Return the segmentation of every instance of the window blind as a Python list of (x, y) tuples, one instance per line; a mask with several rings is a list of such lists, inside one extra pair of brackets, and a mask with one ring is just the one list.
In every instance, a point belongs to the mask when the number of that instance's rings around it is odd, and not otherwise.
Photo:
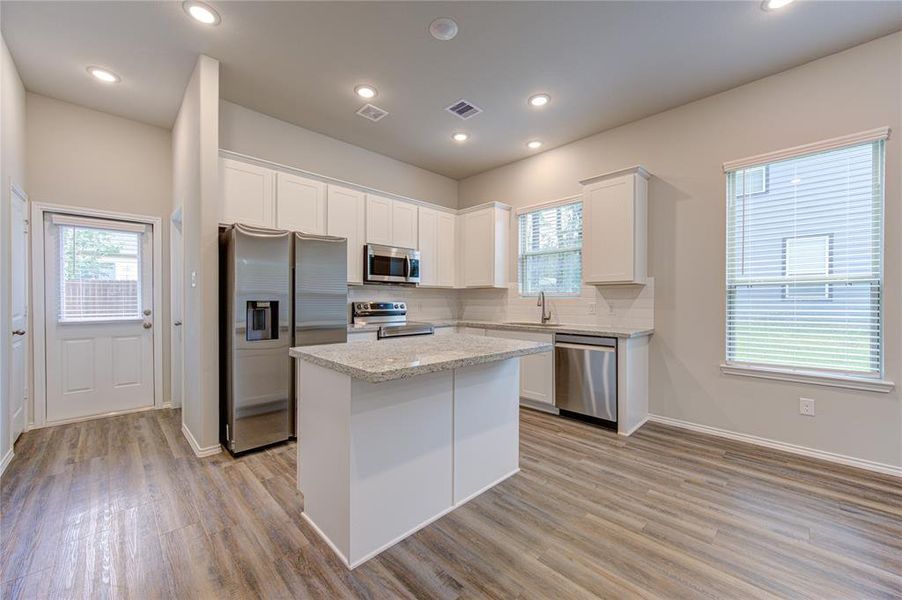
[(801, 370), (827, 371), (880, 377), (882, 368), (883, 139), (757, 165), (750, 165), (727, 172), (726, 325), (726, 358), (728, 363), (783, 367)]
[(128, 231), (68, 225), (59, 225), (59, 261), (60, 285), (59, 320), (65, 322), (120, 319), (142, 319), (141, 292), (141, 233)]
[(542, 291), (550, 295), (578, 295), (581, 288), (582, 202), (574, 202), (524, 213), (519, 216), (519, 246), (518, 275), (520, 296), (536, 296)]

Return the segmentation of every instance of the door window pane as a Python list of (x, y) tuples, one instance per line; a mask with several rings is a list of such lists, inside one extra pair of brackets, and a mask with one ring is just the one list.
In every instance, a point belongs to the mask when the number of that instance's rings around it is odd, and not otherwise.
[(99, 320), (142, 319), (141, 292), (141, 233), (106, 229), (61, 225), (59, 229), (60, 239), (60, 308), (59, 321), (72, 322)]

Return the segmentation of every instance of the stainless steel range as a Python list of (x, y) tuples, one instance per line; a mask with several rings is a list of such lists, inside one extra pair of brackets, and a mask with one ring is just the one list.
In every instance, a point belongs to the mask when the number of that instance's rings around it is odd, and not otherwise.
[(435, 333), (432, 324), (407, 322), (407, 305), (404, 301), (373, 302), (355, 302), (352, 306), (352, 322), (356, 325), (379, 325), (377, 335), (378, 339), (419, 335), (430, 335)]

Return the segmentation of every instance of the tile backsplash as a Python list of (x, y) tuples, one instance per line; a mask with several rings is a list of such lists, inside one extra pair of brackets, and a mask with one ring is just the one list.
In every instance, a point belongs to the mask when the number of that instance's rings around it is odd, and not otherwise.
[[(573, 297), (547, 296), (547, 306), (551, 312), (551, 323), (578, 324), (588, 324), (613, 327), (654, 328), (654, 279), (649, 277), (646, 286), (608, 286), (604, 287), (584, 286), (579, 296)], [(514, 321), (539, 321), (541, 312), (536, 297), (520, 298), (516, 282), (506, 289), (490, 290), (459, 290), (460, 319), (469, 320)]]
[[(441, 320), (454, 319), (500, 321), (539, 321), (540, 311), (535, 297), (521, 298), (515, 283), (505, 289), (438, 289), (372, 285), (349, 287), (349, 302), (372, 300), (381, 301), (397, 300), (407, 302), (409, 320)], [(654, 279), (649, 277), (646, 286), (608, 286), (604, 287), (584, 286), (579, 297), (547, 297), (547, 305), (551, 309), (552, 323), (585, 324), (615, 327), (654, 328)]]

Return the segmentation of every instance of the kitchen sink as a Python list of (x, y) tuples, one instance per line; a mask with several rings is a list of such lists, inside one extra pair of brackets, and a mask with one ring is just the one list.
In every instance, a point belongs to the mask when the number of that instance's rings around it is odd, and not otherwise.
[(512, 322), (506, 322), (503, 324), (512, 325), (532, 326), (545, 327), (557, 327), (561, 325), (554, 323), (525, 322), (523, 321), (514, 321)]

